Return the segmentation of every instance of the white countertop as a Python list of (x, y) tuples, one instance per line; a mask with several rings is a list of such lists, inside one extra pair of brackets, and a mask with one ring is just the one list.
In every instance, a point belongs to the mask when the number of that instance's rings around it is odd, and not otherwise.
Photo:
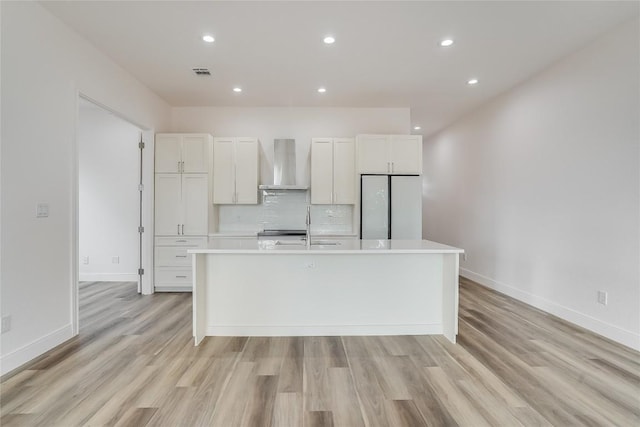
[[(334, 239), (323, 237), (311, 238), (312, 245), (309, 249), (303, 244), (288, 244), (285, 240), (281, 245), (278, 240), (253, 239), (241, 238), (211, 239), (206, 247), (189, 249), (187, 253), (196, 254), (219, 254), (224, 253), (233, 254), (299, 254), (303, 253), (326, 254), (382, 253), (432, 253), (436, 254), (449, 253), (463, 253), (465, 250), (426, 240), (370, 240), (348, 239)], [(336, 242), (339, 244), (327, 244)]]

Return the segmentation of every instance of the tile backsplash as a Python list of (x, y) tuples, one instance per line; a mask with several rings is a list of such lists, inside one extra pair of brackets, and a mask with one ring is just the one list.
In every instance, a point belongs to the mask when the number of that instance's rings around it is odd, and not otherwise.
[[(261, 231), (265, 229), (305, 229), (306, 207), (309, 203), (309, 192), (305, 190), (262, 190), (260, 196), (263, 203), (256, 205), (219, 205), (218, 210), (218, 233), (251, 233)], [(348, 234), (353, 233), (353, 205), (311, 205), (311, 216), (312, 220), (311, 231), (316, 234)]]

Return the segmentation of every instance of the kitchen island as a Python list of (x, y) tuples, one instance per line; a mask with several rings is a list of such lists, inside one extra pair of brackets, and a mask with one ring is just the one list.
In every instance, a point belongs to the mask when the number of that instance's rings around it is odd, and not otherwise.
[(189, 249), (193, 256), (193, 332), (196, 346), (207, 336), (312, 336), (345, 335), (421, 335), (441, 334), (455, 343), (458, 327), (458, 277), (460, 249), (425, 240), (312, 240), (312, 245), (276, 240), (241, 239), (213, 239), (206, 248)]

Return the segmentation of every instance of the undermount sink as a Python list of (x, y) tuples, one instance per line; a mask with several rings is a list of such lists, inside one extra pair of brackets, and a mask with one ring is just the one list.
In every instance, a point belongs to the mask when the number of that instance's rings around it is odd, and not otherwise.
[(294, 240), (277, 240), (275, 243), (276, 246), (304, 246), (305, 242), (304, 241)]
[[(305, 246), (307, 242), (298, 240), (277, 240), (275, 243), (276, 246)], [(340, 242), (327, 240), (311, 240), (311, 246), (336, 246), (341, 244)]]
[(315, 240), (317, 241), (312, 240), (311, 243), (312, 247), (313, 245), (324, 246), (336, 246), (341, 244), (341, 243), (336, 241), (320, 240)]

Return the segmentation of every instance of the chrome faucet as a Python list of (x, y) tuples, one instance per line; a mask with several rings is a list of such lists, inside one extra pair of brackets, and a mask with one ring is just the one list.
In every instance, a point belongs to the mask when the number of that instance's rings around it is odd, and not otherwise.
[(307, 248), (311, 248), (311, 236), (310, 232), (311, 218), (310, 205), (307, 206), (306, 219), (306, 244)]

